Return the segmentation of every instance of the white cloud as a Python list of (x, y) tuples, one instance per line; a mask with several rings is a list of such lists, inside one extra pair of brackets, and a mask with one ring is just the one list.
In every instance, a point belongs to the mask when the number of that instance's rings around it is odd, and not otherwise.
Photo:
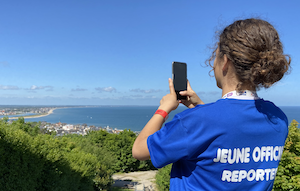
[(52, 91), (53, 90), (53, 86), (39, 86), (33, 85), (27, 90), (39, 90), (46, 89), (48, 91)]
[(151, 93), (155, 93), (163, 91), (159, 89), (157, 90), (153, 89), (145, 90), (138, 88), (136, 89), (131, 89), (130, 92), (144, 93), (148, 94)]
[(111, 93), (116, 92), (116, 89), (112, 87), (98, 87), (94, 89), (97, 90), (99, 92), (107, 92)]
[(0, 90), (19, 90), (20, 88), (16, 86), (6, 86), (0, 85)]
[(220, 95), (220, 92), (216, 91), (211, 91), (207, 92), (201, 91), (199, 92), (197, 92), (198, 97), (199, 96), (204, 95), (211, 95), (209, 96), (214, 95)]
[(72, 91), (87, 91), (87, 89), (81, 88), (77, 88), (75, 89), (70, 90)]

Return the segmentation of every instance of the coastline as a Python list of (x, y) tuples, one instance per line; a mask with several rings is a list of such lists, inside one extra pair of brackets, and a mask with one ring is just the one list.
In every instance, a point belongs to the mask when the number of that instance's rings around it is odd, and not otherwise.
[[(32, 109), (32, 113), (30, 109), (27, 110), (30, 112), (23, 112), (23, 114), (13, 116), (9, 116), (11, 120), (15, 120), (20, 117), (24, 117), (26, 122), (33, 122), (44, 121), (48, 123), (54, 124), (59, 122), (74, 125), (81, 124), (85, 124), (89, 126), (102, 127), (106, 127), (108, 126), (113, 129), (130, 129), (133, 131), (141, 131), (142, 129), (149, 120), (157, 108), (156, 106), (143, 106), (145, 107), (137, 106), (87, 106), (48, 106), (47, 110), (37, 109)], [(287, 115), (288, 119), (288, 124), (292, 123), (292, 119), (294, 119), (300, 123), (300, 106), (287, 106), (283, 107), (282, 105), (281, 110)], [(185, 110), (184, 106), (179, 108), (170, 114), (167, 122), (171, 120), (176, 114)], [(33, 112), (36, 110), (42, 113)]]
[(23, 119), (37, 118), (44, 117), (49, 115), (52, 114), (55, 109), (58, 109), (56, 108), (52, 108), (54, 109), (50, 109), (48, 112), (48, 113), (34, 115), (28, 116), (23, 116), (13, 117), (9, 117), (9, 119), (17, 119), (21, 117), (25, 118)]

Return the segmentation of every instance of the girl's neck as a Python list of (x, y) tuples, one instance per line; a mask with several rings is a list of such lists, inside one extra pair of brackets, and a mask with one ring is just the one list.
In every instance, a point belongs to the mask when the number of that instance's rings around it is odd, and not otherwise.
[(238, 92), (246, 90), (256, 93), (256, 89), (251, 88), (246, 86), (243, 86), (240, 91), (238, 90), (236, 90), (236, 84), (235, 86), (227, 87), (222, 88), (222, 97), (226, 94), (233, 91), (237, 91)]

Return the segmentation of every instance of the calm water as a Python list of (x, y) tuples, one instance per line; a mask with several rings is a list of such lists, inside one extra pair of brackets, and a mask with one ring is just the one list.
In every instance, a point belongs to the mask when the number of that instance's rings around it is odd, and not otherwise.
[(300, 106), (282, 106), (280, 107), (282, 110), (286, 115), (288, 118), (290, 124), (293, 119), (297, 120), (296, 121), (300, 123)]
[[(158, 106), (100, 106), (102, 107), (78, 108), (69, 108), (57, 109), (51, 114), (47, 116), (38, 118), (26, 119), (26, 121), (46, 121), (51, 123), (55, 123), (59, 122), (71, 124), (83, 124), (99, 126), (103, 127), (108, 126), (112, 128), (123, 129), (130, 129), (133, 131), (140, 131), (145, 125), (152, 116), (156, 110)], [(294, 119), (300, 122), (300, 106), (288, 106), (284, 107), (280, 107), (285, 113), (289, 119), (289, 123)], [(176, 113), (181, 112), (187, 108), (183, 107), (178, 107), (178, 109), (170, 114), (168, 121), (172, 119)]]
[[(81, 124), (85, 123), (88, 125), (102, 126), (100, 127), (110, 126), (111, 128), (124, 129), (130, 129), (133, 131), (140, 131), (146, 124), (156, 110), (158, 106), (103, 106), (101, 107), (79, 108), (69, 108), (57, 109), (53, 111), (53, 113), (47, 116), (38, 118), (26, 119), (26, 121), (46, 121), (51, 123), (55, 123), (59, 122), (71, 124)], [(168, 120), (169, 121), (173, 118), (176, 113), (183, 111), (186, 107), (179, 107), (176, 112), (171, 114)]]

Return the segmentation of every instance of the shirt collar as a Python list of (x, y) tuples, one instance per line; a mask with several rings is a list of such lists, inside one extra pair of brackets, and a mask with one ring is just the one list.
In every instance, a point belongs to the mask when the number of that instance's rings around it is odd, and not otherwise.
[(256, 95), (258, 94), (254, 91), (246, 90), (242, 90), (244, 91), (233, 91), (229, 92), (222, 97), (222, 99), (227, 99), (225, 98), (231, 99), (235, 99), (250, 100), (254, 100), (261, 99)]

